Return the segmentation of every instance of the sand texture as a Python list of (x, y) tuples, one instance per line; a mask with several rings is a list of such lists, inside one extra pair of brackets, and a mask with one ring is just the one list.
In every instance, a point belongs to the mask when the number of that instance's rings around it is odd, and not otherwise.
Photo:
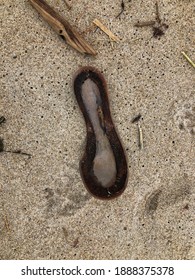
[[(163, 27), (164, 35), (154, 38), (152, 26), (134, 27), (134, 23), (155, 20), (155, 1), (143, 1), (139, 0), (125, 1), (125, 11), (116, 18), (121, 9), (121, 1), (75, 0), (68, 1), (72, 8), (68, 10), (63, 0), (48, 0), (47, 2), (69, 21), (97, 51), (97, 56), (88, 56), (81, 54), (65, 43), (42, 18), (27, 0), (1, 0), (0, 11), (2, 21), (1, 28), (1, 53), (2, 59), (0, 101), (0, 115), (5, 117), (6, 121), (0, 124), (0, 136), (7, 151), (19, 151), (32, 155), (0, 152), (0, 259), (195, 259), (194, 195), (195, 191), (195, 157), (194, 146), (195, 124), (195, 68), (181, 55), (182, 50), (195, 62), (194, 45), (195, 1), (169, 0), (159, 1), (159, 11)], [(129, 169), (129, 175), (127, 187), (123, 194), (117, 198), (109, 201), (99, 200), (91, 196), (86, 189), (80, 176), (79, 163), (85, 148), (86, 129), (84, 120), (77, 104), (72, 85), (74, 73), (82, 66), (94, 66), (102, 72), (107, 82), (112, 116), (126, 153)], [(92, 23), (96, 17), (121, 40), (115, 43)], [(143, 149), (139, 148), (137, 123), (132, 123), (132, 119), (141, 113), (140, 125), (143, 133)]]

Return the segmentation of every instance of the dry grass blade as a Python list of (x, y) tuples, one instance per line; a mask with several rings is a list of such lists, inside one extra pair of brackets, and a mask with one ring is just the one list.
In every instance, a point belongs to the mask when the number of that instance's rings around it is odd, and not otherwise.
[(139, 123), (138, 124), (138, 129), (139, 143), (139, 148), (142, 149), (143, 149), (143, 134), (142, 129)]
[(116, 36), (106, 27), (97, 19), (96, 18), (93, 22), (95, 25), (99, 27), (102, 31), (108, 35), (110, 39), (116, 42), (118, 42), (120, 39)]
[(96, 52), (82, 37), (71, 25), (52, 8), (44, 1), (42, 0), (29, 0), (32, 5), (41, 15), (53, 28), (58, 34), (59, 36), (65, 40), (68, 44), (81, 53), (86, 54), (94, 55), (98, 54)]
[(191, 65), (195, 68), (195, 64), (184, 51), (181, 52), (182, 54)]

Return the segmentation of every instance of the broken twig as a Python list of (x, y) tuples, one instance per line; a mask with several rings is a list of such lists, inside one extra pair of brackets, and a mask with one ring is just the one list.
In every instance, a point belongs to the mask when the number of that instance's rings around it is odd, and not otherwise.
[(108, 35), (110, 39), (116, 42), (118, 42), (120, 39), (116, 36), (106, 27), (97, 19), (96, 19), (92, 22), (101, 29), (104, 33)]
[(41, 15), (52, 27), (62, 39), (64, 39), (68, 44), (81, 53), (86, 54), (94, 55), (98, 54), (96, 52), (67, 21), (61, 16), (51, 7), (43, 0), (29, 0), (32, 5)]

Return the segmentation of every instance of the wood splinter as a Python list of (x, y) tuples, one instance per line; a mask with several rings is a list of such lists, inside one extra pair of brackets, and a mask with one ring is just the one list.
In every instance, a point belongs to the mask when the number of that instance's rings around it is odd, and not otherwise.
[(116, 36), (104, 25), (97, 19), (96, 19), (92, 22), (101, 29), (104, 33), (108, 35), (110, 39), (116, 42), (120, 41), (120, 39)]
[(57, 33), (61, 38), (65, 40), (68, 44), (81, 53), (85, 54), (96, 55), (97, 53), (82, 37), (70, 24), (51, 7), (43, 0), (28, 0), (31, 4), (41, 15), (51, 26)]

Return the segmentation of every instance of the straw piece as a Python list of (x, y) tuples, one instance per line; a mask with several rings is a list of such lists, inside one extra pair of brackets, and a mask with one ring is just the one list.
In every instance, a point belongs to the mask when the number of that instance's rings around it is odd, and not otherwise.
[(188, 56), (183, 50), (181, 53), (194, 68), (195, 68), (195, 64)]
[(106, 27), (97, 19), (96, 19), (92, 22), (101, 29), (104, 33), (108, 35), (110, 39), (116, 42), (120, 41), (120, 39), (116, 36)]

